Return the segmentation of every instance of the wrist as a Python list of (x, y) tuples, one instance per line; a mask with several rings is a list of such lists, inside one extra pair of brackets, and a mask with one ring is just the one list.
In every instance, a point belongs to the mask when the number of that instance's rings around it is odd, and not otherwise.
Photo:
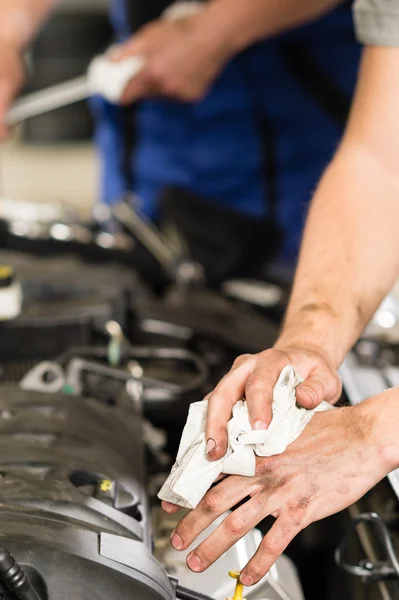
[(207, 3), (204, 9), (197, 17), (201, 32), (200, 32), (206, 44), (211, 47), (227, 61), (232, 58), (251, 43), (243, 39), (243, 25), (240, 11), (235, 10), (236, 6), (232, 6), (231, 0), (214, 0)]
[(336, 371), (338, 369), (346, 354), (347, 350), (346, 346), (338, 341), (336, 337), (332, 335), (333, 325), (330, 321), (317, 320), (317, 325), (311, 326), (301, 321), (298, 325), (292, 324), (284, 326), (276, 342), (274, 347), (278, 349), (289, 348), (293, 348), (305, 350), (322, 355)]
[(376, 460), (380, 461), (383, 471), (387, 474), (399, 467), (399, 388), (393, 388), (383, 393), (364, 402), (358, 406), (366, 431), (369, 431), (369, 442), (374, 449)]

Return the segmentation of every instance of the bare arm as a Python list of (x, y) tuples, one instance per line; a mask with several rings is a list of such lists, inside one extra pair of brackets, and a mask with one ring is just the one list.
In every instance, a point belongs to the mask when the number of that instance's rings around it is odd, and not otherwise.
[(338, 152), (323, 178), (313, 201), (308, 219), (292, 296), (279, 346), (305, 343), (322, 349), (328, 355), (334, 366), (338, 366), (346, 353), (357, 339), (379, 304), (399, 274), (399, 48), (370, 47), (365, 50), (357, 91), (348, 128)]
[(252, 0), (211, 0), (207, 10), (207, 18), (211, 24), (213, 19), (220, 31), (224, 31), (225, 39), (231, 43), (237, 52), (256, 42), (269, 38), (312, 21), (322, 16), (343, 2), (342, 0)]
[[(207, 432), (210, 460), (221, 457), (225, 451), (225, 430), (234, 402), (245, 395), (254, 425), (268, 426), (256, 419), (270, 419), (270, 402), (274, 383), (283, 366), (293, 363), (306, 381), (295, 389), (297, 400), (311, 407), (326, 398), (332, 400), (339, 395), (334, 371), (396, 278), (399, 270), (399, 48), (370, 47), (365, 52), (352, 114), (343, 142), (317, 190), (309, 216), (293, 293), (281, 338), (274, 349), (252, 356), (241, 357), (211, 395), (209, 401)], [(355, 407), (341, 408), (316, 415), (299, 438), (283, 454), (266, 459), (257, 459), (257, 474), (252, 478), (229, 476), (211, 488), (194, 510), (184, 517), (173, 532), (172, 545), (178, 550), (186, 550), (213, 521), (229, 509), (234, 509), (218, 528), (188, 555), (187, 564), (194, 572), (202, 572), (268, 514), (277, 519), (239, 578), (244, 585), (252, 585), (260, 580), (297, 533), (312, 522), (348, 507), (399, 464), (399, 448), (397, 434), (399, 419), (398, 401), (399, 389), (394, 388)], [(176, 512), (176, 506), (164, 503), (166, 512)]]
[(50, 10), (57, 0), (0, 0), (0, 140), (8, 135), (8, 129), (4, 121), (8, 109), (23, 83), (25, 74), (22, 53), (25, 47), (31, 40), (45, 19)]
[(337, 369), (345, 355), (354, 343), (399, 274), (399, 47), (367, 47), (364, 52), (357, 89), (347, 130), (336, 154), (317, 189), (309, 214), (292, 295), (281, 334), (274, 348), (252, 356), (241, 356), (235, 362), (230, 372), (219, 382), (209, 399), (207, 426), (208, 451), (210, 459), (218, 459), (226, 452), (226, 427), (234, 403), (245, 395), (252, 424), (257, 429), (267, 428), (271, 421), (273, 388), (282, 369), (288, 364), (295, 366), (305, 382), (295, 389), (298, 404), (311, 409), (324, 400), (334, 402), (339, 398), (341, 387)]
[(233, 56), (252, 44), (313, 20), (337, 6), (343, 0), (209, 0), (199, 14), (181, 19), (175, 22), (155, 21), (146, 26), (122, 47), (119, 53), (119, 60), (135, 54), (141, 54), (146, 57), (146, 65), (141, 75), (133, 80), (124, 95), (124, 102), (130, 102), (149, 95), (164, 95), (176, 97), (182, 100), (198, 100), (206, 94), (214, 80)]
[(22, 48), (30, 41), (48, 14), (50, 10), (57, 0), (2, 0), (0, 4), (0, 42), (3, 44), (10, 43)]

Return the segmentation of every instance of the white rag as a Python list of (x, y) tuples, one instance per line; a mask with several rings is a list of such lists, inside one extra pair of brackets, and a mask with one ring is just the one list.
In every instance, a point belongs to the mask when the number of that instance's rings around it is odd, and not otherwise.
[(226, 455), (218, 461), (210, 461), (206, 455), (206, 443), (205, 434), (207, 407), (207, 401), (202, 401), (191, 404), (186, 425), (183, 432), (176, 461), (169, 476), (158, 495), (160, 499), (190, 509), (195, 508), (210, 487), (221, 473), (233, 475), (255, 476), (256, 456), (267, 457), (280, 454), (297, 439), (311, 419), (316, 411), (322, 411), (332, 408), (327, 402), (322, 402), (314, 411), (296, 406), (295, 389), (303, 380), (292, 366), (288, 366), (283, 369), (273, 391), (272, 411), (273, 417), (268, 430), (253, 430), (250, 424), (246, 401), (239, 401), (234, 405), (232, 418), (228, 423), (228, 449)]

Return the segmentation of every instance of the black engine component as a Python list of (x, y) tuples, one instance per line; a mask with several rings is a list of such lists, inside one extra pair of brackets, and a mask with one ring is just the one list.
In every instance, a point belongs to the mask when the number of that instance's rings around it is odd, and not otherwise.
[(186, 418), (189, 404), (203, 398), (210, 390), (209, 370), (204, 360), (194, 353), (181, 348), (167, 348), (147, 346), (133, 346), (128, 344), (121, 350), (120, 363), (116, 366), (111, 366), (107, 363), (108, 349), (100, 347), (73, 348), (58, 359), (58, 364), (67, 365), (67, 382), (75, 386), (78, 381), (78, 394), (94, 397), (105, 403), (114, 404), (114, 398), (119, 396), (129, 380), (133, 378), (140, 395), (145, 415), (153, 422), (161, 424), (172, 421), (177, 422)]
[(134, 273), (129, 269), (116, 265), (103, 266), (88, 264), (71, 257), (42, 259), (34, 258), (18, 253), (5, 251), (0, 253), (0, 262), (13, 266), (22, 285), (24, 300), (22, 313), (16, 320), (0, 324), (2, 342), (0, 350), (0, 364), (56, 357), (71, 346), (97, 343), (104, 339), (104, 325), (111, 320), (119, 321), (121, 327), (126, 328), (129, 309), (133, 297), (140, 294), (143, 288)]
[(187, 290), (182, 294), (178, 289), (172, 290), (163, 301), (155, 299), (138, 299), (135, 305), (136, 325), (138, 330), (158, 337), (158, 341), (168, 339), (170, 336), (184, 340), (206, 339), (216, 346), (220, 345), (229, 350), (234, 358), (241, 353), (257, 353), (273, 345), (278, 335), (278, 324), (256, 312), (250, 307), (232, 302), (220, 295), (206, 289), (195, 289)]
[[(87, 600), (94, 597), (99, 600), (139, 598), (145, 600), (172, 600), (174, 592), (166, 574), (151, 554), (149, 514), (145, 492), (145, 477), (143, 463), (142, 422), (140, 413), (128, 393), (123, 394), (114, 407), (107, 406), (93, 399), (73, 398), (61, 395), (46, 395), (22, 391), (14, 385), (0, 386), (0, 544), (10, 552), (30, 581), (40, 600)], [(0, 573), (0, 595), (9, 600), (17, 600)]]
[(232, 211), (205, 198), (201, 198), (189, 191), (177, 188), (165, 189), (161, 198), (162, 216), (162, 225), (166, 226), (171, 222), (184, 240), (188, 255), (192, 260), (201, 264), (205, 271), (207, 283), (213, 286), (218, 286), (229, 277), (259, 275), (262, 265), (274, 258), (280, 247), (283, 238), (275, 219), (253, 219)]

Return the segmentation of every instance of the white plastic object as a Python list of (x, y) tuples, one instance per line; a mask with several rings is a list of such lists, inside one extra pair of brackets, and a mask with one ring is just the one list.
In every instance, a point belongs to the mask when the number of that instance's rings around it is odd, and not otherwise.
[(20, 283), (15, 278), (14, 270), (8, 266), (0, 266), (0, 321), (9, 321), (15, 319), (20, 315), (22, 308), (22, 289)]
[(118, 62), (113, 61), (108, 53), (94, 58), (89, 67), (87, 75), (88, 85), (91, 94), (97, 94), (102, 96), (110, 102), (115, 104), (120, 101), (128, 83), (134, 77), (144, 68), (145, 60), (143, 56), (133, 56)]
[(88, 98), (93, 95), (100, 95), (113, 103), (118, 103), (130, 79), (139, 73), (144, 65), (144, 58), (140, 56), (134, 56), (119, 62), (112, 61), (108, 52), (93, 59), (85, 75), (74, 79), (28, 95), (18, 100), (8, 112), (6, 116), (6, 124), (12, 126), (25, 120)]
[[(25, 120), (88, 98), (93, 95), (101, 95), (110, 102), (115, 104), (119, 102), (128, 83), (132, 78), (139, 74), (145, 65), (145, 56), (138, 55), (127, 58), (121, 61), (113, 61), (109, 50), (105, 54), (95, 57), (89, 66), (88, 71), (85, 75), (53, 86), (49, 88), (30, 94), (18, 100), (8, 112), (5, 120), (8, 126), (12, 126)], [(166, 20), (176, 20), (197, 14), (204, 8), (204, 2), (188, 2), (183, 0), (175, 2), (163, 13), (162, 18)]]
[[(43, 361), (37, 365), (30, 371), (26, 374), (20, 382), (20, 389), (27, 391), (33, 391), (45, 393), (56, 393), (61, 391), (65, 383), (65, 375), (61, 366), (57, 363), (49, 361)], [(49, 374), (53, 374), (53, 378), (48, 379)]]

